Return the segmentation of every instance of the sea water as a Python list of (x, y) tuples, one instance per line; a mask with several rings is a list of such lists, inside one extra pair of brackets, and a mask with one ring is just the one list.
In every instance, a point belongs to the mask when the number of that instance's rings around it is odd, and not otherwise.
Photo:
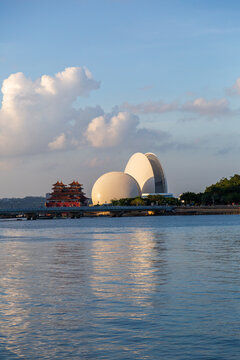
[(110, 218), (106, 217), (56, 220), (16, 221), (0, 220), (0, 359), (112, 359), (116, 360), (149, 359), (240, 359), (240, 216), (219, 216), (187, 216)]

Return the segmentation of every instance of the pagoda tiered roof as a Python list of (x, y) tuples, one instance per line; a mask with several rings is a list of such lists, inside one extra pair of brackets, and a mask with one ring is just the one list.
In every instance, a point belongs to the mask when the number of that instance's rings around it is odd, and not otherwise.
[(81, 184), (77, 181), (71, 181), (73, 182), (68, 185), (71, 186), (82, 186), (82, 184)]
[(86, 205), (87, 201), (85, 194), (82, 190), (82, 186), (79, 182), (74, 180), (68, 186), (66, 185), (61, 181), (57, 181), (52, 187), (52, 191), (50, 194), (49, 198), (46, 203), (47, 208), (48, 207), (54, 206), (68, 207), (75, 206), (73, 207), (78, 207), (82, 205)]
[(57, 181), (54, 185), (53, 183), (53, 187), (58, 187), (58, 186), (62, 187), (67, 186), (61, 181), (62, 182)]

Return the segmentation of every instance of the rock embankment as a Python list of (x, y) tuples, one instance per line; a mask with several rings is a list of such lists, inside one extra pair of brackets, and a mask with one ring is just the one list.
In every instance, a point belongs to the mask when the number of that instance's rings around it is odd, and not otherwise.
[(176, 207), (173, 212), (173, 215), (219, 215), (225, 215), (230, 214), (228, 215), (236, 214), (240, 214), (240, 206), (238, 205), (217, 205), (215, 206), (184, 206)]

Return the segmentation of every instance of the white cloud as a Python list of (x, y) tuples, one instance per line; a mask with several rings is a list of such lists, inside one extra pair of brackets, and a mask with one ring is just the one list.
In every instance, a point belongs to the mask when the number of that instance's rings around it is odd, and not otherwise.
[(50, 149), (51, 150), (61, 150), (65, 148), (66, 148), (66, 137), (64, 133), (63, 133), (60, 135), (51, 142), (48, 145), (48, 146)]
[(99, 88), (99, 82), (95, 81), (89, 71), (85, 68), (66, 68), (63, 72), (59, 72), (54, 76), (44, 75), (34, 81), (28, 78), (22, 73), (11, 74), (3, 83), (2, 90), (3, 95), (2, 106), (0, 110), (0, 156), (12, 156), (28, 154), (36, 154), (49, 151), (53, 152), (83, 147), (104, 148), (123, 146), (133, 147), (157, 144), (159, 141), (169, 136), (162, 132), (140, 127), (140, 119), (129, 111), (118, 111), (117, 107), (111, 114), (105, 114), (100, 106), (75, 109), (73, 104), (79, 96), (86, 96), (93, 90)]
[(93, 147), (100, 149), (117, 148), (121, 145), (122, 150), (126, 147), (130, 150), (135, 151), (141, 149), (144, 151), (149, 151), (149, 149), (156, 149), (165, 146), (171, 136), (169, 133), (163, 131), (141, 127), (139, 119), (137, 116), (126, 112), (118, 112), (114, 115), (107, 114), (95, 118), (91, 121), (85, 133), (86, 138)]
[(110, 117), (107, 115), (97, 117), (92, 120), (88, 126), (87, 131), (84, 133), (89, 142), (95, 147), (113, 147), (119, 145), (124, 139), (128, 138), (135, 132), (136, 128), (139, 123), (139, 120), (137, 116), (124, 112), (119, 112), (119, 113)]
[(197, 99), (185, 103), (181, 108), (184, 111), (188, 111), (199, 114), (199, 115), (211, 117), (222, 116), (227, 114), (230, 113), (229, 102), (225, 98), (209, 100), (209, 101), (203, 98), (197, 98)]
[(76, 67), (70, 67), (52, 77), (48, 75), (44, 75), (40, 78), (34, 81), (25, 77), (22, 72), (10, 75), (3, 83), (2, 88), (3, 98), (0, 113), (0, 155), (11, 155), (40, 152), (48, 150), (48, 145), (50, 142), (49, 148), (55, 147), (53, 140), (60, 134), (65, 133), (73, 120), (77, 122), (81, 113), (74, 109), (73, 102), (80, 96), (87, 96), (93, 90), (99, 88), (100, 83), (94, 80), (90, 72), (86, 68)]
[[(231, 113), (231, 112), (228, 100), (224, 98), (217, 99), (207, 100), (202, 97), (180, 104), (179, 102), (175, 101), (171, 103), (165, 103), (161, 100), (157, 101), (153, 101), (145, 102), (137, 104), (131, 104), (127, 102), (123, 103), (120, 108), (137, 114), (161, 114), (174, 111), (181, 112), (191, 112), (196, 114), (200, 116), (211, 117), (217, 117), (225, 115)], [(239, 80), (239, 94), (240, 92), (240, 78)]]
[[(94, 90), (99, 88), (100, 83), (94, 80), (88, 69), (79, 67), (69, 67), (53, 76), (44, 75), (35, 80), (30, 79), (20, 72), (9, 76), (3, 83), (2, 88), (3, 98), (0, 113), (0, 156), (12, 156), (26, 154), (36, 154), (49, 151), (53, 152), (83, 147), (103, 149), (113, 148), (126, 147), (130, 148), (134, 151), (139, 149), (148, 151), (150, 149), (171, 146), (170, 135), (166, 132), (141, 127), (140, 119), (136, 114), (160, 114), (172, 111), (176, 111), (184, 114), (189, 113), (205, 117), (218, 117), (232, 113), (228, 102), (225, 98), (208, 100), (199, 98), (183, 103), (176, 102), (168, 103), (161, 101), (152, 101), (140, 103), (135, 105), (126, 102), (119, 107), (115, 107), (111, 114), (105, 114), (100, 106), (75, 109), (74, 104), (78, 97), (87, 96)], [(240, 94), (240, 78), (238, 85)]]

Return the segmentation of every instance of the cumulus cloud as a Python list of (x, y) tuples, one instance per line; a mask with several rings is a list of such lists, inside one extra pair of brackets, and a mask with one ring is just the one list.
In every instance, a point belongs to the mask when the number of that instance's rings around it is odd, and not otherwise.
[[(0, 156), (31, 154), (50, 151), (61, 151), (71, 149), (78, 149), (87, 146), (100, 149), (111, 148), (126, 144), (131, 147), (158, 144), (160, 140), (165, 139), (170, 135), (163, 132), (140, 127), (140, 118), (132, 112), (138, 110), (126, 105), (127, 111), (121, 111), (116, 107), (111, 114), (106, 114), (100, 106), (75, 109), (74, 103), (78, 97), (89, 95), (91, 91), (99, 88), (100, 83), (94, 80), (88, 69), (79, 67), (71, 67), (53, 76), (44, 75), (35, 80), (29, 79), (22, 73), (11, 74), (3, 83), (2, 88), (3, 98), (0, 113)], [(148, 110), (155, 105), (148, 104)]]
[[(217, 117), (231, 113), (228, 101), (224, 98), (220, 99), (207, 100), (203, 98), (199, 98), (183, 103), (176, 102), (168, 103), (161, 101), (152, 101), (135, 104), (125, 103), (114, 108), (110, 114), (105, 113), (100, 106), (81, 108), (77, 109), (74, 105), (78, 97), (87, 96), (93, 91), (100, 87), (100, 83), (95, 80), (87, 68), (77, 67), (70, 67), (52, 76), (46, 74), (35, 80), (28, 78), (21, 72), (11, 75), (3, 81), (2, 90), (3, 97), (0, 112), (0, 156), (12, 156), (26, 154), (35, 154), (50, 151), (50, 152), (90, 147), (100, 149), (116, 148), (127, 145), (133, 149), (154, 148), (171, 144), (169, 133), (141, 126), (140, 115), (149, 114), (161, 114), (175, 111), (195, 116)], [(240, 79), (238, 85), (240, 90)]]
[(124, 112), (120, 112), (113, 116), (109, 117), (109, 115), (100, 116), (93, 119), (88, 126), (87, 130), (85, 134), (89, 142), (95, 147), (111, 147), (119, 145), (126, 137), (130, 137), (135, 131), (139, 123), (139, 120), (137, 116)]
[(140, 127), (140, 122), (138, 116), (125, 112), (119, 112), (114, 115), (107, 114), (94, 118), (90, 123), (85, 133), (86, 137), (92, 146), (96, 148), (109, 148), (116, 147), (120, 145), (127, 144), (128, 148), (156, 148), (163, 144), (170, 137), (169, 133), (163, 131)]
[[(44, 75), (35, 80), (29, 79), (22, 73), (11, 74), (3, 83), (2, 88), (3, 98), (0, 113), (0, 156), (31, 154), (50, 151), (52, 152), (84, 147), (88, 145), (93, 148), (112, 148), (127, 145), (132, 147), (147, 144), (151, 146), (168, 137), (166, 133), (141, 127), (139, 117), (132, 112), (138, 109), (126, 105), (127, 111), (119, 111), (117, 107), (110, 114), (106, 114), (100, 106), (75, 109), (74, 103), (78, 97), (89, 95), (91, 91), (99, 88), (100, 83), (94, 80), (88, 69), (79, 67), (71, 67), (53, 76)], [(148, 104), (148, 111), (156, 105)]]
[(50, 149), (51, 150), (61, 150), (65, 148), (66, 146), (66, 135), (63, 133), (60, 135), (51, 142), (48, 145), (48, 146)]
[[(88, 96), (91, 91), (99, 88), (100, 83), (94, 80), (88, 69), (79, 67), (70, 67), (52, 77), (48, 75), (44, 75), (34, 81), (28, 78), (21, 72), (11, 75), (3, 81), (2, 90), (3, 98), (0, 113), (0, 155), (12, 155), (43, 151), (58, 149), (62, 146), (66, 137), (64, 134), (73, 122), (78, 122), (80, 114), (73, 106), (73, 102), (80, 96)], [(59, 133), (61, 137), (58, 140)]]

